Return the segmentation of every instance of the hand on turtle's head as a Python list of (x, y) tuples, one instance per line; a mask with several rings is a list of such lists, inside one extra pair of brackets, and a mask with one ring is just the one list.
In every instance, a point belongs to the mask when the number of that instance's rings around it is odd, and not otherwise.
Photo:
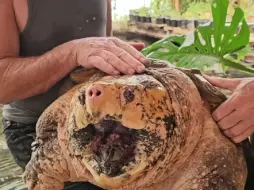
[(144, 44), (140, 43), (128, 43), (116, 38), (108, 37), (94, 37), (92, 38), (88, 38), (75, 40), (74, 47), (74, 55), (76, 56), (76, 60), (78, 64), (83, 66), (86, 68), (97, 68), (110, 75), (127, 74), (131, 75), (135, 73), (140, 73), (144, 72), (145, 68), (144, 64), (148, 61), (147, 60), (144, 55), (139, 51), (143, 49)]
[(254, 133), (254, 98), (253, 100), (254, 94), (254, 78), (232, 79), (227, 79), (204, 76), (208, 81), (215, 86), (226, 89), (232, 90), (232, 94), (226, 102), (225, 102), (213, 112), (213, 118), (218, 124), (223, 133), (230, 138), (236, 143), (240, 143)]

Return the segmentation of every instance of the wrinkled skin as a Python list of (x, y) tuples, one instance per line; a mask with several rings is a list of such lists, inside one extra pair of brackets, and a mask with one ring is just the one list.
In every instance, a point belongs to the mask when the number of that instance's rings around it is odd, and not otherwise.
[[(156, 189), (165, 190), (183, 190), (196, 189), (208, 190), (212, 189), (227, 190), (240, 190), (244, 189), (247, 172), (242, 150), (228, 139), (222, 135), (211, 116), (211, 112), (221, 103), (225, 101), (225, 97), (204, 81), (195, 71), (178, 69), (168, 66), (164, 63), (151, 61), (147, 66), (146, 73), (132, 76), (123, 76), (111, 77), (97, 71), (88, 71), (74, 74), (71, 78), (79, 84), (66, 92), (47, 109), (40, 118), (37, 125), (37, 137), (32, 158), (26, 168), (24, 175), (24, 180), (30, 190), (44, 190), (62, 189), (64, 181), (87, 181), (106, 189), (132, 190), (136, 189), (143, 190), (152, 190)], [(101, 123), (106, 120), (119, 123), (117, 125)]]

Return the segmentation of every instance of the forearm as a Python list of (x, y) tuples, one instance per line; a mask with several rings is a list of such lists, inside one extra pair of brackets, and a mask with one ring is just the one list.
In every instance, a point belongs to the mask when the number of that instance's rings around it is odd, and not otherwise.
[(69, 43), (56, 47), (56, 48), (49, 52), (37, 57), (21, 58), (5, 58), (0, 60), (0, 103), (8, 103), (12, 101), (26, 98), (42, 93), (46, 91), (53, 86), (73, 69), (74, 69), (76, 65), (74, 56), (70, 50), (73, 46)]

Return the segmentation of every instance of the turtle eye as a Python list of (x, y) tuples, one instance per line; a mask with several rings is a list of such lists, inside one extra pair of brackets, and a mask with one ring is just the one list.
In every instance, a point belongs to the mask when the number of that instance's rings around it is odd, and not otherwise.
[(124, 91), (123, 95), (125, 99), (126, 104), (132, 102), (134, 99), (135, 98), (134, 89), (128, 88), (127, 87)]
[(84, 92), (80, 92), (79, 96), (78, 94), (78, 99), (81, 105), (85, 105), (85, 98), (86, 100), (85, 93)]

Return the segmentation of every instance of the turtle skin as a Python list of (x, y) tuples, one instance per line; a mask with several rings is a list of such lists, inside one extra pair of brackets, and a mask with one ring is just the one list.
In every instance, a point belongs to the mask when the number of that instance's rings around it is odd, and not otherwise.
[(232, 142), (222, 134), (211, 116), (212, 111), (218, 107), (227, 97), (206, 81), (198, 70), (184, 69), (175, 67), (165, 61), (157, 60), (151, 60), (146, 66), (146, 71), (141, 74), (130, 75), (109, 76), (102, 72), (95, 69), (77, 71), (71, 74), (71, 82), (61, 90), (61, 96), (46, 109), (39, 119), (36, 128), (36, 138), (31, 159), (26, 168), (23, 179), (29, 190), (49, 190), (62, 189), (64, 182), (70, 182), (87, 181), (104, 189), (127, 190), (212, 190), (243, 190), (247, 176), (247, 170), (242, 148)]

